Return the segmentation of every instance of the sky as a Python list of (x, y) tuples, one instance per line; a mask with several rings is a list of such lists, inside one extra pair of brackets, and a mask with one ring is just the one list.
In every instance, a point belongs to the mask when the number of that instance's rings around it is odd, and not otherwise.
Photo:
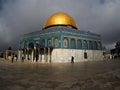
[(0, 0), (0, 51), (3, 50), (4, 50), (11, 46), (14, 49), (18, 49), (21, 35), (31, 32), (41, 30), (44, 24), (48, 17), (57, 12), (62, 11), (68, 14), (73, 17), (77, 24), (79, 30), (83, 30), (93, 32), (101, 35), (102, 39), (103, 45), (104, 46), (108, 49), (114, 48), (115, 44), (119, 39), (120, 41), (120, 0)]

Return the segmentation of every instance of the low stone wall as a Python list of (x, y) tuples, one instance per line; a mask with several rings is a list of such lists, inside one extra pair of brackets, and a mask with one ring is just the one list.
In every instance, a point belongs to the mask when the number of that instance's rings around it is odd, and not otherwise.
[[(74, 57), (74, 61), (77, 62), (85, 61), (90, 60), (103, 60), (103, 51), (101, 50), (83, 50), (69, 49), (54, 49), (52, 52), (52, 60), (50, 61), (55, 62), (71, 62), (71, 57), (73, 56)], [(84, 54), (86, 51), (87, 55), (87, 59), (84, 58)]]

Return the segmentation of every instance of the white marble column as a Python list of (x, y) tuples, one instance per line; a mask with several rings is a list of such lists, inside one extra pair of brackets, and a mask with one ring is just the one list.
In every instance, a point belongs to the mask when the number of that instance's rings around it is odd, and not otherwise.
[(36, 47), (34, 47), (34, 62), (36, 62)]
[(49, 64), (50, 60), (50, 48), (48, 48), (48, 61), (47, 61)]
[(46, 62), (46, 48), (44, 48), (44, 62)]
[(8, 59), (8, 51), (6, 49), (6, 59)]
[(42, 58), (41, 54), (41, 50), (40, 49), (38, 50), (39, 54), (39, 62), (41, 62)]
[(50, 61), (49, 61), (51, 64), (52, 60), (52, 50), (51, 52), (52, 48), (50, 48)]
[(28, 57), (27, 55), (28, 59), (26, 60), (30, 60), (30, 56), (29, 51), (30, 51), (29, 47), (27, 53)]
[(29, 59), (28, 58), (27, 55), (28, 57), (27, 53), (27, 49), (25, 49), (25, 60)]
[(34, 54), (34, 50), (32, 48), (31, 59), (32, 63), (33, 61), (34, 57), (33, 59)]
[(18, 60), (21, 60), (21, 50), (18, 50)]

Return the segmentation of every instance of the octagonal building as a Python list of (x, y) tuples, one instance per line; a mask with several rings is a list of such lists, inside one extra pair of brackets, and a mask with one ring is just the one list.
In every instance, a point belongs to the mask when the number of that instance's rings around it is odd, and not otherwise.
[(102, 60), (103, 58), (103, 53), (102, 49), (101, 36), (97, 34), (86, 31), (79, 30), (75, 21), (71, 16), (63, 12), (57, 12), (48, 18), (43, 27), (41, 30), (22, 35), (20, 41), (19, 53), (18, 58), (34, 62), (56, 62), (71, 62), (71, 57), (73, 57), (75, 62), (78, 62), (88, 60)]

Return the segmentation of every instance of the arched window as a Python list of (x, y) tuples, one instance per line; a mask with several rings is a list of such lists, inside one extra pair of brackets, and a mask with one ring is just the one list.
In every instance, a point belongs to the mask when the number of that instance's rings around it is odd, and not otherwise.
[(101, 42), (98, 42), (98, 48), (100, 51), (101, 47)]
[(76, 47), (75, 40), (76, 39), (71, 39), (71, 44), (70, 44), (72, 49), (76, 48), (75, 45)]
[(83, 49), (87, 49), (87, 41), (85, 40), (83, 40)]
[(33, 43), (29, 43), (28, 46), (28, 48), (32, 48), (33, 49), (34, 48), (34, 44)]
[(94, 49), (97, 50), (98, 48), (97, 42), (95, 40), (94, 42)]
[(44, 38), (41, 42), (41, 44), (44, 48), (45, 44), (45, 42)]
[(89, 41), (89, 49), (93, 49), (93, 45), (92, 41)]
[(54, 43), (55, 41), (55, 47), (58, 47), (59, 45), (58, 37), (57, 39), (56, 37)]
[(24, 42), (24, 48), (27, 48), (27, 42)]
[(82, 40), (78, 39), (77, 42), (77, 47), (78, 49), (82, 49)]
[[(30, 49), (34, 49), (34, 44), (35, 43), (31, 42), (28, 44), (28, 48)], [(29, 50), (28, 53), (29, 54), (33, 53), (32, 52), (32, 50)]]
[(50, 39), (48, 39), (48, 43), (47, 41), (48, 46), (52, 46), (52, 40)]
[(80, 49), (81, 47), (81, 43), (79, 38), (77, 41), (77, 48)]
[(36, 42), (36, 48), (39, 48), (40, 44), (39, 46), (39, 42)]
[(63, 42), (63, 47), (68, 48), (68, 38), (64, 37)]

